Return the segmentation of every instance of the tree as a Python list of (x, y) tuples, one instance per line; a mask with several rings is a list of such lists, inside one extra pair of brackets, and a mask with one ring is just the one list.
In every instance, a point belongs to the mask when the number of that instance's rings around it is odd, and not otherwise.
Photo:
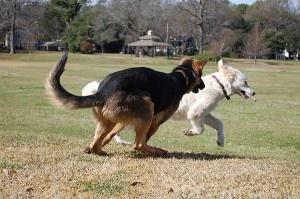
[(118, 23), (118, 21), (113, 17), (111, 17), (112, 12), (110, 14), (108, 8), (103, 6), (104, 5), (97, 5), (97, 8), (94, 9), (93, 17), (92, 22), (95, 34), (94, 33), (93, 39), (96, 43), (100, 45), (102, 53), (104, 52), (104, 44), (120, 39), (126, 40), (121, 36), (123, 32), (124, 34), (124, 29), (122, 25)]
[(262, 29), (264, 33), (264, 41), (267, 46), (270, 50), (269, 58), (274, 58), (278, 59), (282, 53), (284, 49), (294, 49), (294, 41), (296, 44), (298, 39), (293, 36), (294, 33), (297, 32), (294, 28), (299, 26), (299, 20), (297, 20), (300, 16), (299, 17), (300, 12), (294, 11), (296, 8), (296, 1), (292, 0), (275, 0), (277, 1), (269, 0), (262, 1), (257, 1), (254, 5), (250, 6), (246, 13), (245, 17), (249, 22), (253, 24), (258, 23)]
[[(33, 35), (37, 40), (38, 28), (38, 21), (43, 11), (41, 4), (38, 0), (2, 0), (0, 3), (0, 13), (1, 11), (0, 20), (0, 38), (3, 39), (8, 39), (9, 43), (10, 53), (13, 54), (17, 51), (15, 51), (16, 42), (15, 44), (16, 38), (16, 33), (22, 34), (23, 39), (26, 43), (26, 48), (28, 45), (28, 41), (33, 39)], [(9, 31), (9, 38), (6, 37)]]
[(213, 40), (212, 41), (210, 44), (210, 51), (211, 51), (217, 55), (217, 56), (221, 57), (225, 51), (229, 50), (228, 47), (229, 47), (228, 43), (230, 39), (233, 35), (233, 33), (232, 31), (228, 29), (224, 29), (218, 36), (218, 37)]
[(46, 6), (45, 11), (42, 17), (41, 22), (42, 29), (41, 32), (41, 38), (44, 40), (49, 41), (58, 40), (61, 38), (66, 27), (66, 25), (64, 21), (60, 18), (60, 15), (57, 10), (53, 10), (49, 4), (49, 2)]
[(17, 4), (16, 0), (12, 0), (10, 4), (10, 13), (11, 21), (10, 38), (10, 54), (15, 54), (15, 43), (14, 45), (15, 37), (15, 31), (16, 15)]
[(167, 21), (163, 11), (163, 6), (160, 0), (155, 0), (151, 1), (145, 0), (113, 0), (106, 4), (99, 2), (95, 7), (91, 9), (93, 14), (93, 22), (95, 34), (94, 37), (94, 41), (103, 46), (105, 44), (116, 41), (121, 41), (125, 45), (131, 42), (136, 41), (139, 37), (143, 35), (150, 29), (157, 35), (164, 39), (166, 36), (166, 27)]
[(79, 46), (80, 42), (84, 41), (91, 40), (93, 36), (92, 24), (90, 22), (89, 16), (85, 15), (78, 15), (73, 21), (68, 29), (68, 31), (66, 31), (62, 39), (63, 39), (64, 43), (66, 43), (68, 47), (72, 52), (76, 52), (79, 51)]
[(258, 24), (255, 24), (251, 30), (249, 34), (247, 43), (246, 48), (247, 54), (249, 57), (253, 57), (254, 61), (254, 66), (256, 66), (257, 58), (259, 56), (261, 57), (266, 54), (267, 50), (266, 45), (265, 45), (263, 40), (263, 36)]
[(282, 53), (286, 46), (285, 36), (284, 35), (282, 31), (267, 31), (265, 35), (265, 40), (268, 47), (274, 55), (275, 56), (271, 58), (276, 58), (276, 60), (277, 60), (280, 53)]
[(45, 31), (43, 32), (46, 39), (56, 40), (60, 40), (65, 30), (67, 30), (70, 26), (72, 22), (79, 13), (82, 7), (86, 4), (87, 0), (52, 0), (47, 3), (45, 12), (42, 20), (41, 21), (43, 28)]
[(67, 27), (69, 27), (74, 18), (77, 16), (83, 4), (87, 2), (84, 0), (52, 0), (50, 3), (50, 9), (57, 14), (58, 14), (59, 18), (65, 23)]
[(199, 33), (199, 52), (200, 54), (203, 53), (204, 43), (205, 30), (204, 27), (206, 11), (206, 6), (208, 2), (208, 0), (186, 0), (188, 1), (184, 1), (180, 4), (180, 8), (184, 11), (185, 11), (197, 20), (197, 22)]
[(212, 39), (216, 37), (222, 30), (227, 22), (227, 15), (229, 3), (227, 0), (188, 0), (179, 2), (179, 8), (190, 15), (190, 20), (189, 18), (190, 23), (194, 23), (197, 27), (198, 31), (198, 47), (199, 53), (203, 53), (204, 49), (205, 42), (209, 43)]
[(4, 37), (7, 32), (9, 31), (10, 33), (10, 54), (14, 54), (15, 53), (14, 42), (15, 31), (16, 15), (17, 4), (16, 0), (10, 0), (12, 1), (6, 0), (2, 0), (4, 1), (0, 1), (0, 13), (1, 11), (0, 19), (1, 37)]

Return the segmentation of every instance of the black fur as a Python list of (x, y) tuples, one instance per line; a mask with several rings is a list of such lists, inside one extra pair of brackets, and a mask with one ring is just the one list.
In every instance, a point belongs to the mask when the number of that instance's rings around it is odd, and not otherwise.
[(106, 100), (113, 94), (117, 91), (124, 91), (129, 94), (131, 93), (135, 95), (142, 95), (150, 97), (153, 102), (155, 106), (154, 108), (155, 114), (165, 109), (170, 106), (173, 102), (178, 103), (182, 97), (187, 91), (186, 82), (185, 78), (181, 74), (174, 71), (168, 74), (156, 71), (152, 69), (143, 67), (136, 68), (131, 68), (116, 72), (109, 75), (100, 83), (97, 93), (96, 92), (97, 97), (101, 103), (100, 105), (104, 104)]
[[(60, 83), (60, 76), (62, 75), (67, 59), (67, 54), (66, 52), (57, 65), (53, 68), (48, 77), (46, 86), (48, 93), (56, 101), (60, 104), (72, 109), (81, 108), (86, 108), (96, 106), (103, 106), (107, 100), (115, 93), (120, 91), (129, 95), (136, 96), (149, 96), (154, 104), (154, 112), (155, 114), (173, 105), (178, 105), (179, 102), (184, 94), (189, 91), (191, 86), (196, 80), (195, 74), (193, 71), (192, 66), (180, 66), (176, 68), (170, 73), (164, 73), (156, 71), (152, 69), (143, 67), (131, 68), (109, 74), (100, 84), (97, 93), (89, 96), (77, 96), (70, 93), (63, 88)], [(188, 86), (184, 75), (175, 71), (182, 70), (188, 78)], [(204, 82), (201, 80), (199, 88), (204, 88)], [(194, 90), (198, 90), (197, 85)]]

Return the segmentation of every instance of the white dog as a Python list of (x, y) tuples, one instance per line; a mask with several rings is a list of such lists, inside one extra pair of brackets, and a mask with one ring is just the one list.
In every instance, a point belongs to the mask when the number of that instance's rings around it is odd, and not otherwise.
[[(82, 90), (82, 96), (86, 96), (95, 94), (97, 92), (100, 82), (101, 81), (94, 81), (92, 82), (91, 82), (86, 85), (85, 86)], [(127, 145), (131, 144), (131, 143), (124, 140), (118, 135), (118, 134), (114, 136), (114, 139), (117, 144)]]
[[(255, 92), (251, 89), (247, 82), (247, 78), (243, 73), (236, 69), (232, 67), (225, 65), (221, 59), (218, 63), (218, 72), (213, 73), (202, 77), (205, 84), (205, 88), (197, 93), (190, 92), (190, 93), (184, 95), (181, 101), (178, 109), (174, 115), (185, 115), (190, 122), (193, 128), (188, 130), (184, 132), (185, 135), (190, 136), (199, 135), (203, 133), (204, 129), (204, 124), (209, 125), (217, 131), (217, 144), (220, 146), (224, 146), (224, 135), (223, 124), (221, 121), (211, 114), (211, 112), (217, 105), (222, 99), (227, 98), (228, 101), (231, 95), (237, 94), (246, 99), (252, 98), (251, 99), (255, 100), (254, 96)], [(87, 84), (82, 90), (82, 95), (90, 95), (96, 93), (99, 85), (99, 81), (94, 81)], [(123, 140), (117, 134), (114, 138), (117, 143), (124, 144), (131, 144)]]
[(218, 72), (213, 73), (206, 76), (202, 78), (205, 84), (205, 88), (197, 93), (193, 93), (191, 92), (183, 96), (176, 114), (180, 115), (185, 114), (187, 118), (191, 122), (192, 128), (184, 132), (185, 135), (190, 136), (199, 135), (203, 133), (204, 129), (204, 124), (208, 125), (217, 130), (217, 144), (220, 146), (224, 146), (224, 138), (223, 123), (210, 113), (217, 106), (218, 102), (225, 98), (229, 100), (231, 95), (237, 94), (246, 99), (250, 98), (256, 101), (254, 97), (255, 93), (250, 87), (247, 82), (247, 78), (243, 73), (236, 69), (230, 66), (224, 65), (223, 60), (218, 61)]

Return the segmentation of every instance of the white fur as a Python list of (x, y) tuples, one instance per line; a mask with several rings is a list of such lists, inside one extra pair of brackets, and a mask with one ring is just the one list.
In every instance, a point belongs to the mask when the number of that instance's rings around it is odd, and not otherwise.
[[(224, 86), (226, 91), (229, 96), (237, 94), (245, 98), (251, 98), (255, 100), (253, 97), (255, 94), (253, 90), (249, 86), (246, 82), (247, 80), (245, 75), (238, 70), (229, 66), (223, 64), (222, 59), (218, 63), (218, 67), (219, 71), (212, 74), (207, 75), (202, 78), (205, 84), (205, 88), (197, 93), (190, 92), (190, 93), (184, 95), (181, 101), (178, 109), (175, 114), (181, 115), (185, 114), (187, 118), (191, 122), (192, 128), (183, 133), (188, 136), (199, 135), (203, 133), (204, 129), (204, 124), (213, 127), (217, 132), (217, 144), (220, 146), (224, 146), (224, 134), (223, 125), (222, 121), (217, 118), (211, 114), (211, 111), (215, 109), (215, 108), (221, 100), (225, 98), (224, 94), (221, 87), (218, 83), (213, 77), (213, 74)], [(245, 94), (240, 91), (243, 90)]]
[[(202, 78), (205, 84), (205, 88), (197, 93), (190, 92), (190, 93), (184, 95), (181, 101), (178, 109), (174, 115), (182, 115), (184, 114), (187, 118), (191, 122), (192, 128), (184, 132), (185, 135), (190, 136), (199, 135), (203, 133), (205, 124), (213, 128), (217, 131), (217, 144), (220, 146), (224, 146), (224, 132), (223, 125), (222, 121), (217, 118), (211, 114), (211, 111), (215, 109), (215, 108), (221, 100), (225, 98), (224, 94), (220, 86), (217, 81), (213, 77), (213, 75), (223, 84), (229, 96), (237, 94), (245, 98), (251, 98), (255, 100), (253, 96), (255, 95), (254, 91), (250, 88), (248, 84), (244, 84), (247, 80), (246, 76), (238, 70), (232, 67), (225, 65), (221, 59), (218, 63), (218, 72), (207, 75)], [(99, 81), (94, 81), (87, 84), (82, 90), (82, 95), (90, 95), (96, 93), (99, 85)], [(117, 134), (114, 138), (117, 143), (124, 144), (131, 144), (123, 140)], [(243, 90), (244, 94), (240, 91)]]
[[(94, 82), (91, 82), (84, 86), (84, 88), (82, 90), (82, 96), (92, 95), (96, 93), (98, 89), (100, 82), (96, 81), (92, 81)], [(118, 135), (118, 134), (114, 136), (114, 139), (117, 144), (127, 145), (131, 144), (131, 143), (124, 140)]]
[(81, 92), (82, 94), (82, 96), (86, 96), (95, 94), (97, 92), (100, 82), (96, 81), (92, 81), (85, 85)]

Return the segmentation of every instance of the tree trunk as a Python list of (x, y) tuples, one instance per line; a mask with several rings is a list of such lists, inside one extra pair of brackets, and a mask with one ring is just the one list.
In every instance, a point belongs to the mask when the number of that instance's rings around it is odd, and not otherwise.
[(200, 36), (199, 41), (199, 54), (202, 54), (203, 53), (204, 37), (204, 6), (202, 1), (200, 0), (199, 3), (200, 8), (199, 9), (199, 32)]
[(104, 51), (104, 44), (101, 43), (100, 47), (101, 45), (101, 52), (103, 55)]
[(204, 37), (203, 23), (201, 22), (199, 25), (199, 32), (200, 36), (199, 41), (199, 54), (202, 54), (203, 52)]
[(11, 21), (11, 25), (10, 40), (10, 54), (15, 54), (15, 29), (16, 13), (16, 4), (15, 0), (13, 0), (11, 6), (12, 17)]

